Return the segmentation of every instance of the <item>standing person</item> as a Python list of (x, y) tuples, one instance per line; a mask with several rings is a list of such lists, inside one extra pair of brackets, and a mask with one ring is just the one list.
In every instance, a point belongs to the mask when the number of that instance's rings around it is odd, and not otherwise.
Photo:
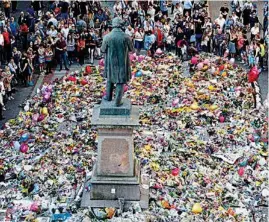
[(7, 18), (10, 18), (10, 12), (11, 4), (11, 0), (3, 0), (3, 4), (5, 15)]
[(186, 15), (186, 12), (188, 12), (188, 14), (191, 18), (192, 8), (193, 6), (191, 0), (185, 0), (184, 3), (183, 7), (184, 7), (183, 11), (183, 15)]
[(84, 64), (85, 54), (85, 49), (86, 43), (84, 37), (80, 35), (78, 40), (77, 43), (77, 49), (79, 61), (79, 64), (82, 66)]
[(23, 49), (27, 49), (28, 45), (28, 37), (29, 29), (26, 23), (27, 22), (23, 22), (21, 26), (20, 24), (20, 32), (22, 40), (23, 45)]
[(14, 39), (17, 39), (18, 30), (19, 28), (18, 24), (15, 20), (14, 17), (11, 17), (10, 26), (11, 31), (12, 35), (16, 38)]
[(45, 57), (45, 49), (43, 45), (44, 44), (40, 44), (39, 48), (38, 49), (38, 58), (39, 62), (40, 74), (44, 74)]
[[(89, 52), (90, 62), (92, 65), (94, 62), (94, 53), (96, 45), (96, 42), (91, 35), (89, 35), (87, 41), (86, 40), (87, 44), (88, 52)], [(84, 62), (83, 63), (84, 65)]]
[(143, 45), (144, 35), (145, 35), (143, 29), (141, 28), (139, 28), (138, 31), (135, 32), (134, 41), (134, 45), (136, 50), (137, 50), (136, 54), (139, 55), (141, 50), (142, 49), (144, 44)]
[(1, 34), (1, 29), (0, 32), (0, 58), (1, 66), (4, 61), (4, 38), (2, 32)]
[(5, 90), (4, 85), (3, 78), (0, 74), (0, 120), (4, 120), (5, 119), (3, 115), (3, 110), (6, 110), (4, 104), (3, 100), (4, 100), (3, 98), (5, 94)]
[(180, 3), (180, 0), (172, 0), (171, 11), (171, 15), (175, 14), (174, 13), (174, 9), (176, 5)]
[(75, 46), (75, 40), (73, 34), (69, 34), (67, 37), (67, 49), (69, 64), (70, 67), (71, 65), (72, 64), (74, 60)]
[(229, 9), (227, 3), (223, 3), (225, 4), (220, 8), (220, 12), (225, 20), (226, 20), (227, 16), (229, 12)]
[(52, 72), (52, 66), (53, 52), (50, 44), (48, 45), (47, 46), (45, 50), (45, 54), (46, 70), (46, 74), (48, 74)]
[(251, 7), (248, 5), (244, 8), (243, 13), (243, 24), (248, 27), (249, 27), (250, 21)]
[(17, 2), (19, 1), (15, 0), (12, 0), (12, 12), (16, 12), (17, 10)]
[(27, 53), (25, 53), (27, 52), (23, 53), (20, 63), (21, 63), (20, 65), (22, 74), (23, 76), (23, 82), (26, 88), (28, 86), (28, 82), (29, 70), (29, 63), (27, 57)]
[(160, 9), (162, 13), (162, 14), (168, 16), (168, 14), (167, 1), (163, 0), (160, 0)]
[(14, 98), (12, 96), (12, 90), (11, 83), (12, 79), (14, 76), (15, 75), (11, 74), (10, 69), (8, 66), (6, 66), (4, 72), (5, 77), (4, 80), (4, 86), (6, 90), (6, 93), (8, 100), (13, 100)]
[(65, 69), (66, 70), (68, 71), (69, 70), (67, 66), (68, 65), (67, 58), (67, 54), (66, 50), (67, 46), (66, 42), (63, 36), (61, 34), (60, 37), (56, 43), (56, 49), (58, 53), (59, 57), (60, 67), (59, 71), (63, 70), (62, 69), (62, 63), (64, 63)]
[(265, 40), (261, 39), (259, 45), (260, 49), (259, 56), (260, 67), (263, 71), (264, 70), (263, 63), (263, 62), (265, 55), (265, 48), (264, 41)]
[(3, 34), (4, 42), (4, 47), (5, 61), (9, 61), (11, 57), (11, 40), (9, 32), (8, 33), (7, 28), (4, 28)]

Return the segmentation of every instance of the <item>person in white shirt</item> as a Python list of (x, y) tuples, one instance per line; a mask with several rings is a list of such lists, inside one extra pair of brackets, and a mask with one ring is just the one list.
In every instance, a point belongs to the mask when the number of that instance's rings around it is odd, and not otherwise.
[(66, 40), (69, 33), (69, 29), (68, 24), (65, 24), (65, 25), (61, 30), (62, 35), (65, 37)]
[(47, 35), (52, 37), (56, 38), (58, 33), (56, 29), (55, 29), (53, 25), (52, 25), (48, 31), (47, 30)]
[(155, 12), (156, 10), (152, 7), (154, 6), (150, 5), (148, 10), (147, 11), (147, 15), (148, 13), (153, 21), (155, 16)]
[(215, 23), (219, 25), (221, 27), (219, 28), (223, 30), (223, 29), (225, 22), (225, 20), (221, 14), (219, 16), (215, 21)]
[(140, 28), (135, 32), (134, 41), (134, 46), (136, 50), (137, 48), (137, 50), (136, 54), (139, 55), (141, 50), (142, 49), (144, 44), (143, 43), (145, 33), (144, 32), (142, 28)]
[(0, 62), (2, 63), (4, 60), (4, 38), (0, 30)]
[(2, 111), (3, 113), (3, 110), (6, 110), (4, 104), (3, 97), (5, 94), (5, 89), (4, 85), (3, 78), (4, 77), (0, 76), (0, 120), (3, 120), (4, 119), (3, 115)]
[(174, 18), (175, 20), (175, 16), (178, 15), (183, 15), (183, 8), (182, 7), (178, 2), (175, 6), (174, 11), (173, 15), (174, 13)]
[(8, 62), (8, 67), (9, 67), (12, 74), (17, 75), (18, 73), (17, 74), (18, 68), (18, 67), (14, 61), (14, 60), (12, 57), (9, 63)]
[(251, 41), (254, 37), (255, 38), (256, 35), (260, 33), (259, 27), (259, 23), (256, 23), (255, 26), (254, 25), (251, 29)]
[(138, 4), (137, 0), (133, 0), (132, 3), (132, 8), (135, 8), (136, 11), (138, 8)]
[(232, 18), (234, 21), (235, 24), (236, 22), (238, 18), (238, 17), (235, 12), (232, 12)]
[(133, 39), (134, 33), (134, 29), (129, 25), (125, 31), (125, 35), (126, 34), (132, 39)]
[(50, 19), (48, 20), (48, 24), (51, 23), (56, 27), (58, 26), (58, 22), (57, 19), (55, 19), (53, 14), (50, 14)]

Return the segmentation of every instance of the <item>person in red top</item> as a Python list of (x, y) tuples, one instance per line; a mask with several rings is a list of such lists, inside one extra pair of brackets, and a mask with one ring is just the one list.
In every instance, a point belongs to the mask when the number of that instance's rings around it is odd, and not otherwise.
[(27, 38), (28, 32), (29, 34), (29, 29), (26, 23), (27, 22), (23, 22), (20, 26), (20, 31), (22, 39), (23, 44), (23, 48), (26, 49), (28, 48), (27, 42), (28, 44)]
[(11, 56), (11, 37), (8, 31), (7, 32), (7, 28), (4, 28), (4, 30), (2, 34), (4, 39), (4, 50), (5, 60), (6, 62), (10, 60)]

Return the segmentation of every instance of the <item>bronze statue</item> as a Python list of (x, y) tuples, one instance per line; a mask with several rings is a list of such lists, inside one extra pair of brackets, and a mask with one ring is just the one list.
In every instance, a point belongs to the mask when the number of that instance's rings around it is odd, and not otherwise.
[(128, 82), (131, 78), (131, 70), (129, 56), (129, 52), (133, 51), (133, 44), (131, 40), (128, 35), (123, 32), (121, 28), (123, 27), (123, 22), (118, 16), (112, 20), (112, 26), (113, 30), (105, 36), (101, 47), (101, 51), (105, 54), (105, 62), (104, 77), (107, 78), (106, 93), (105, 100), (110, 101), (112, 100), (113, 90), (116, 84), (115, 97), (115, 106), (119, 106), (122, 105), (122, 98), (124, 90), (124, 84)]

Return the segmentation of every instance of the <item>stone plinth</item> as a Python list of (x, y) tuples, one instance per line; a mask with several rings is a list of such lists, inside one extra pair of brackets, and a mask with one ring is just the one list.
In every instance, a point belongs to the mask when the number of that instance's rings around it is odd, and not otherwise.
[(81, 206), (84, 207), (118, 207), (119, 202), (118, 201), (123, 199), (126, 204), (134, 201), (139, 202), (142, 208), (147, 208), (148, 204), (148, 180), (144, 180), (142, 187), (141, 185), (140, 164), (136, 162), (134, 156), (133, 133), (133, 129), (139, 125), (139, 108), (136, 106), (131, 106), (130, 100), (124, 99), (123, 101), (123, 105), (119, 107), (114, 107), (114, 102), (110, 102), (103, 100), (99, 106), (94, 106), (91, 124), (97, 127), (98, 131), (98, 153), (97, 162), (95, 165), (92, 176), (85, 185), (86, 187), (90, 187), (90, 192), (84, 190)]
[(131, 104), (130, 100), (126, 99), (122, 99), (123, 104), (119, 107), (116, 107), (114, 106), (115, 102), (113, 101), (102, 101), (100, 108), (100, 117), (109, 116), (119, 116), (117, 117), (124, 116), (129, 116), (131, 112)]

